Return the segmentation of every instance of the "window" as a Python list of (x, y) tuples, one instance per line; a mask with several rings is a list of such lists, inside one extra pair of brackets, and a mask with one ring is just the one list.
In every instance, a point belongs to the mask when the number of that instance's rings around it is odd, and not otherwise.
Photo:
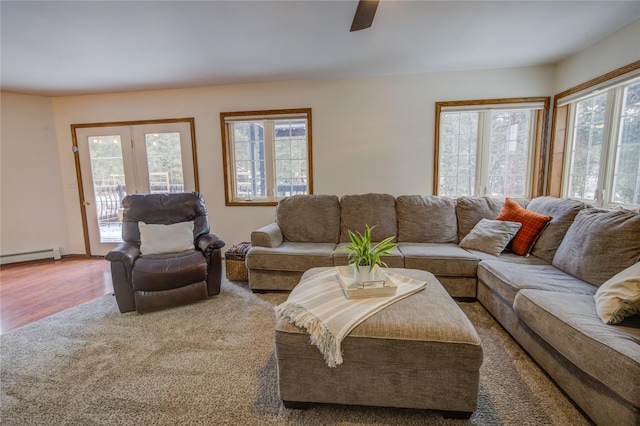
[(434, 183), (434, 194), (445, 196), (477, 196), (481, 195), (519, 197), (529, 197), (540, 192), (539, 187), (542, 182), (540, 171), (543, 162), (539, 161), (542, 137), (542, 125), (549, 103), (549, 98), (518, 99), (451, 102), (440, 102), (436, 104), (436, 163)]
[(221, 120), (225, 182), (226, 205), (275, 205), (279, 199), (296, 194), (312, 194), (311, 157), (311, 109), (292, 109), (290, 110), (234, 112), (220, 114)]
[(568, 107), (568, 127), (566, 142), (563, 187), (562, 195), (602, 205), (608, 204), (635, 206), (640, 205), (640, 78), (635, 77), (601, 89), (589, 90), (590, 93), (571, 97), (560, 104)]

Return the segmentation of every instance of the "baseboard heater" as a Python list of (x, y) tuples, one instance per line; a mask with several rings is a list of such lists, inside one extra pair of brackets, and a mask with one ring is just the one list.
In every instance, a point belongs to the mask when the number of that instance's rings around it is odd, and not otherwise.
[(55, 248), (23, 252), (19, 253), (5, 254), (0, 254), (0, 264), (5, 264), (29, 261), (35, 260), (50, 259), (60, 260), (61, 258), (60, 247), (53, 247)]

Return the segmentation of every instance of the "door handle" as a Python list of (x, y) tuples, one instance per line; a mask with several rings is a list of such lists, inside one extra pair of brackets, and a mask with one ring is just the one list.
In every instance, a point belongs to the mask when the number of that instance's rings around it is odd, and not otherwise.
[(83, 200), (83, 205), (87, 206), (91, 204), (91, 202), (87, 200), (85, 200), (84, 202)]

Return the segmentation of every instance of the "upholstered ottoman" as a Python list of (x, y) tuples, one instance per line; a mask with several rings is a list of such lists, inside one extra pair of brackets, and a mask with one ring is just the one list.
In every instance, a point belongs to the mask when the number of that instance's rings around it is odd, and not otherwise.
[[(275, 330), (275, 349), (277, 361), (280, 397), (287, 408), (305, 408), (310, 403), (331, 403), (355, 405), (382, 406), (440, 410), (448, 417), (468, 418), (476, 408), (479, 382), (479, 369), (482, 363), (482, 349), (479, 337), (473, 325), (434, 276), (429, 272), (407, 269), (390, 269), (394, 272), (427, 282), (426, 288), (393, 304), (363, 321), (342, 341), (343, 363), (334, 368), (329, 368), (317, 347), (310, 344), (309, 336), (304, 329), (292, 325), (287, 319), (278, 318)], [(325, 270), (326, 268), (314, 268), (305, 273), (301, 280)]]

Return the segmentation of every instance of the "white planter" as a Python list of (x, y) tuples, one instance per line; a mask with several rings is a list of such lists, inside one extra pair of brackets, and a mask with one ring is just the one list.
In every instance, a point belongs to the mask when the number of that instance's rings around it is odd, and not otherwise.
[(360, 266), (358, 270), (354, 265), (355, 280), (358, 284), (362, 284), (363, 282), (374, 281), (375, 279), (376, 273), (379, 267), (376, 264), (371, 271), (368, 265), (366, 266)]

